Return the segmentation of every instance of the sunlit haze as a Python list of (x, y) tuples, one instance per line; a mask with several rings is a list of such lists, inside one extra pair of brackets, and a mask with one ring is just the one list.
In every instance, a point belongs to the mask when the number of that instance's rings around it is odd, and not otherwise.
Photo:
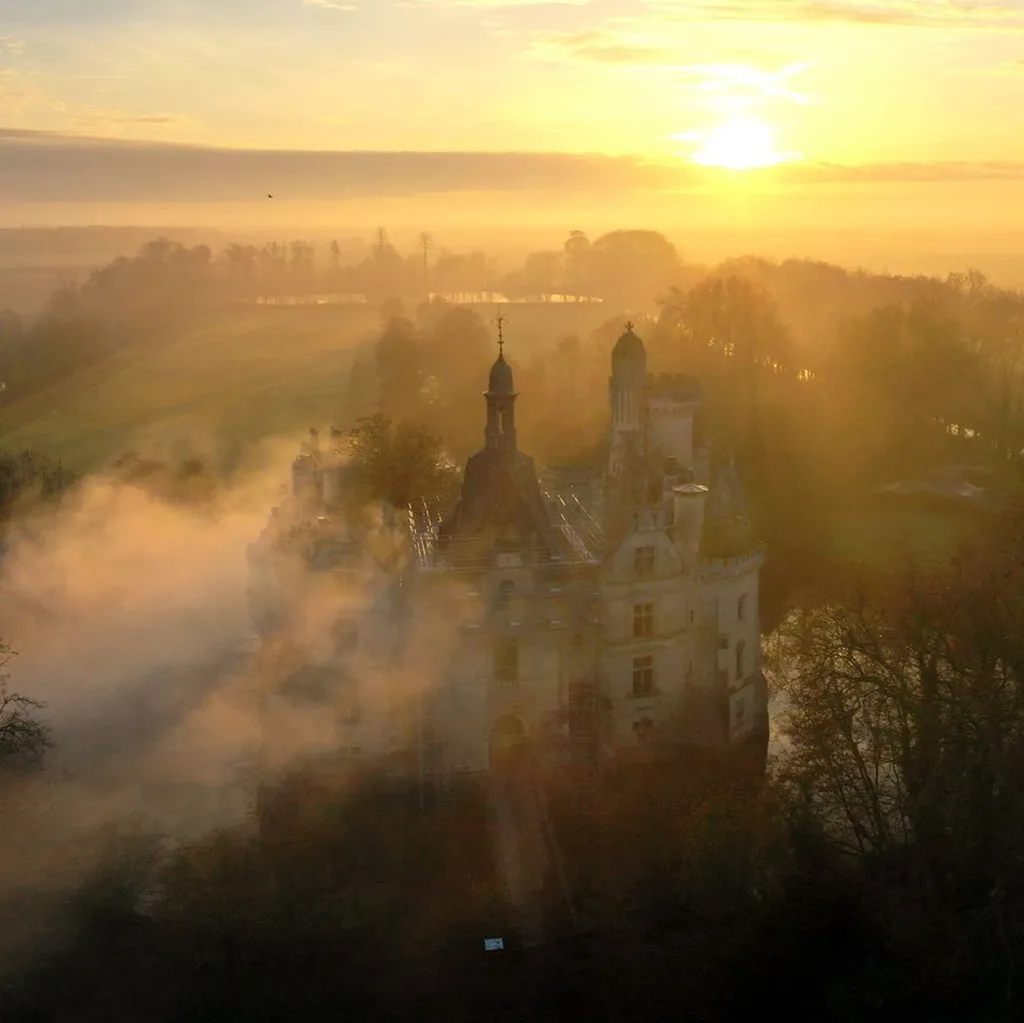
[(786, 1021), (1024, 1020), (1024, 19), (1024, 0), (0, 0), (0, 1023), (255, 1023), (756, 1020), (772, 1005)]
[[(460, 196), (535, 193), (525, 206), (559, 209), (569, 198), (583, 214), (615, 208), (640, 220), (653, 208), (683, 226), (692, 215), (663, 194), (709, 196), (701, 215), (722, 226), (764, 227), (773, 215), (786, 223), (801, 220), (810, 202), (818, 226), (929, 227), (940, 208), (964, 231), (991, 221), (994, 211), (1017, 217), (1024, 139), (1012, 122), (1024, 105), (1024, 4), (1014, 0), (967, 4), (932, 0), (808, 3), (797, 0), (548, 0), (103, 0), (0, 0), (0, 152), (8, 172), (0, 182), (0, 224), (52, 223), (54, 202), (74, 205), (67, 222), (137, 222), (148, 205), (164, 223), (196, 222), (182, 203), (218, 204), (204, 220), (226, 220), (224, 203), (237, 203), (245, 219), (268, 220), (259, 202), (273, 190), (278, 223), (307, 219), (293, 203), (346, 203), (354, 187), (389, 201), (399, 194)], [(319, 173), (310, 153), (395, 152), (441, 154), (430, 174)], [(451, 171), (453, 154), (582, 154), (588, 174), (549, 169), (529, 176), (504, 156), (471, 172)], [(66, 136), (90, 136), (88, 173), (72, 174)], [(735, 207), (738, 170), (751, 203)], [(291, 165), (271, 165), (268, 151), (290, 154)], [(118, 163), (118, 180), (99, 169), (103, 159)], [(625, 159), (612, 174), (599, 157)], [(913, 204), (900, 193), (915, 182)]]

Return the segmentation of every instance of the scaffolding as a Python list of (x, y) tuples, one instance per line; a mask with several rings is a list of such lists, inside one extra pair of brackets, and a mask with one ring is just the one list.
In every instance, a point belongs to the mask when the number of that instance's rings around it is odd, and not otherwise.
[[(601, 525), (573, 494), (567, 499), (545, 490), (543, 496), (551, 525), (561, 539), (561, 550), (554, 556), (540, 544), (520, 550), (525, 563), (555, 567), (561, 566), (598, 568), (601, 564), (604, 547), (604, 535)], [(438, 541), (442, 517), (438, 509), (421, 500), (408, 508), (408, 524), (417, 567), (421, 569), (452, 569), (464, 571), (485, 571), (493, 565), (493, 556), (490, 552), (474, 556), (465, 556), (454, 551), (450, 560), (439, 554)]]

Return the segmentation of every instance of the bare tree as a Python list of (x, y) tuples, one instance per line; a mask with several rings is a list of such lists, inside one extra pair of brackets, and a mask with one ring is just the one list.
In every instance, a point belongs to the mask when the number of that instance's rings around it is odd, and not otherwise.
[(51, 744), (49, 730), (34, 716), (34, 712), (42, 709), (43, 704), (11, 691), (8, 687), (9, 676), (4, 671), (14, 654), (7, 645), (0, 641), (0, 765), (16, 764), (31, 765), (38, 763), (46, 750)]
[(1019, 596), (1024, 580), (1024, 529), (1013, 524), (993, 533), (996, 541), (941, 570), (911, 570), (895, 584), (881, 585), (847, 603), (795, 613), (781, 630), (781, 644), (768, 659), (790, 702), (785, 727), (791, 749), (783, 758), (783, 773), (813, 806), (838, 844), (860, 853), (888, 853), (910, 845), (928, 861), (954, 862), (999, 884), (1021, 851), (1024, 824), (1016, 799), (1024, 776), (1024, 607)]

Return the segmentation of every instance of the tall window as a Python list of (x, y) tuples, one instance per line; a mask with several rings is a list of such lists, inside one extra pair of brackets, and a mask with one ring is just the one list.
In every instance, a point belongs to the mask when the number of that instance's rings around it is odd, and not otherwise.
[(735, 653), (736, 657), (736, 676), (737, 682), (745, 677), (745, 642), (741, 640), (737, 644)]
[(634, 638), (650, 638), (653, 634), (653, 605), (649, 603), (633, 605), (633, 634)]
[(737, 701), (735, 705), (735, 721), (736, 725), (740, 725), (744, 721), (746, 709), (746, 698), (744, 694)]
[(514, 583), (510, 580), (504, 580), (499, 583), (495, 601), (497, 608), (506, 608), (510, 605), (514, 591)]
[(643, 546), (634, 548), (634, 571), (637, 576), (644, 577), (652, 575), (654, 571), (655, 559), (655, 546)]
[(745, 620), (747, 616), (747, 606), (748, 598), (746, 594), (739, 596), (737, 608), (737, 617), (739, 621)]
[(654, 688), (654, 659), (652, 655), (637, 657), (633, 659), (633, 695), (637, 697), (649, 696), (653, 694)]
[(497, 641), (495, 647), (495, 678), (502, 683), (509, 684), (517, 682), (519, 678), (519, 656), (518, 639), (514, 637), (500, 637)]

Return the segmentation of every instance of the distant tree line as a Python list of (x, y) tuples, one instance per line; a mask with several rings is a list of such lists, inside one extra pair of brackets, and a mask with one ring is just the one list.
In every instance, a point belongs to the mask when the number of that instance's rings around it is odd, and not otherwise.
[[(388, 306), (418, 309), (429, 294), (475, 294), (492, 289), (513, 298), (559, 295), (601, 299), (610, 325), (628, 314), (642, 322), (653, 368), (686, 371), (731, 387), (734, 420), (746, 406), (750, 437), (755, 435), (752, 407), (774, 403), (776, 414), (805, 401), (822, 441), (834, 446), (843, 431), (856, 440), (832, 471), (850, 478), (872, 471), (902, 471), (887, 439), (895, 432), (945, 445), (938, 433), (981, 442), (1005, 461), (1017, 461), (1024, 446), (1024, 295), (991, 286), (977, 270), (940, 280), (868, 274), (810, 261), (730, 260), (714, 268), (685, 263), (671, 242), (654, 231), (618, 230), (593, 240), (573, 230), (562, 249), (531, 254), (519, 269), (501, 276), (485, 254), (438, 251), (429, 233), (406, 255), (397, 251), (381, 228), (364, 254), (344, 260), (337, 241), (320, 253), (307, 241), (229, 246), (221, 253), (158, 239), (92, 273), (81, 285), (61, 288), (32, 322), (0, 311), (0, 406), (132, 343), (159, 343), (159, 338), (236, 302), (320, 293), (359, 294), (382, 309), (388, 338), (382, 347), (404, 352), (400, 327), (391, 328)], [(525, 385), (570, 393), (575, 412), (583, 416), (606, 386), (604, 357), (612, 326), (589, 339), (549, 338), (536, 365), (523, 368)], [(437, 340), (421, 351), (420, 366), (382, 386), (381, 401), (402, 403), (401, 418), (416, 410), (407, 400), (414, 375), (442, 378), (458, 359), (445, 359)], [(780, 379), (816, 383), (778, 399)], [(437, 313), (419, 314), (405, 321), (429, 319), (420, 333), (437, 332)], [(916, 462), (922, 446), (903, 444), (898, 449)], [(462, 354), (464, 344), (456, 332), (448, 348)], [(444, 359), (444, 373), (430, 371), (432, 357)]]

